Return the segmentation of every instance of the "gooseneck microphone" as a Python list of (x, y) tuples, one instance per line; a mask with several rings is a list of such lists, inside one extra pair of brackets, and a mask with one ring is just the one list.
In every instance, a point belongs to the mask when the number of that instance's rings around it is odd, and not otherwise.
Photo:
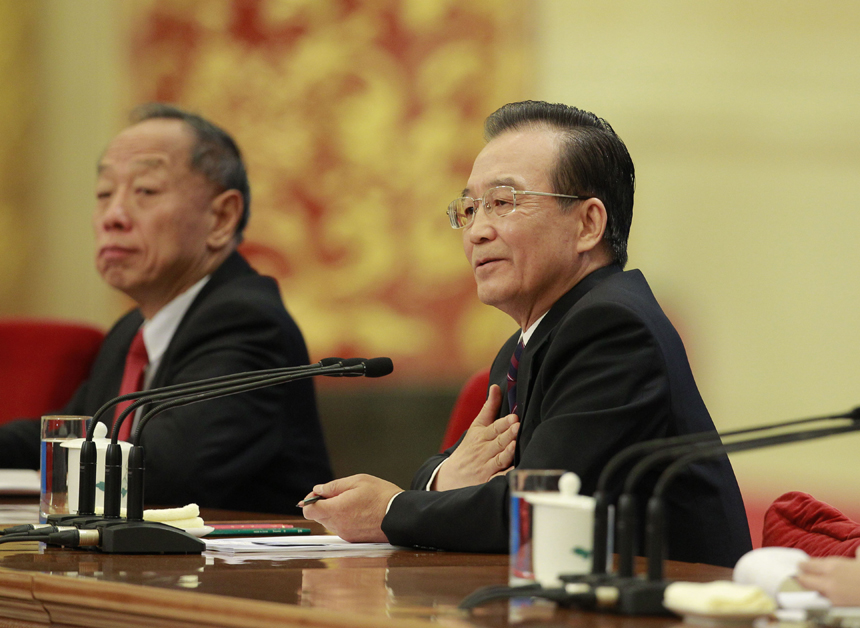
[[(380, 377), (390, 374), (393, 370), (393, 362), (388, 358), (376, 358), (368, 359), (354, 358), (340, 361), (336, 364), (319, 366), (302, 372), (256, 378), (220, 386), (201, 392), (194, 392), (166, 400), (148, 411), (140, 420), (131, 440), (132, 447), (129, 453), (128, 474), (127, 519), (142, 519), (143, 507), (143, 478), (145, 461), (140, 439), (144, 428), (153, 417), (169, 409), (280, 384), (317, 375), (335, 376)], [(106, 451), (105, 485), (105, 517), (118, 516), (120, 511), (121, 489), (122, 450), (117, 441), (119, 430), (115, 424), (111, 443)], [(111, 487), (107, 486), (109, 468), (120, 482), (113, 481)]]
[[(665, 550), (665, 510), (663, 497), (669, 484), (689, 465), (695, 462), (735, 452), (748, 451), (783, 444), (813, 440), (824, 437), (857, 431), (860, 427), (860, 407), (846, 415), (853, 420), (848, 425), (791, 432), (737, 441), (726, 444), (709, 444), (695, 443), (672, 448), (675, 460), (668, 465), (660, 475), (648, 504), (646, 535), (647, 574), (645, 578), (623, 577), (604, 583), (617, 591), (614, 612), (630, 615), (652, 615), (669, 614), (663, 605), (664, 590), (671, 583), (663, 579), (663, 565)], [(655, 460), (664, 460), (663, 451), (658, 451), (643, 459), (628, 476), (628, 482), (634, 485), (641, 476)], [(625, 534), (635, 534), (636, 530), (628, 530)]]
[[(663, 496), (672, 480), (689, 465), (697, 461), (725, 454), (793, 442), (798, 442), (860, 430), (860, 406), (846, 413), (769, 424), (725, 433), (707, 432), (653, 440), (635, 444), (617, 453), (601, 471), (594, 496), (596, 500), (592, 573), (585, 576), (563, 575), (559, 577), (565, 584), (560, 588), (544, 588), (538, 585), (526, 585), (522, 587), (488, 587), (477, 591), (462, 602), (460, 608), (470, 608), (493, 600), (519, 596), (544, 597), (568, 605), (629, 615), (669, 614), (662, 603), (664, 590), (670, 584), (662, 579), (665, 544)], [(648, 570), (646, 579), (633, 577), (632, 556), (619, 557), (619, 574), (607, 574), (607, 552), (609, 499), (607, 487), (611, 478), (637, 458), (642, 458), (626, 477), (625, 488), (635, 487), (642, 475), (654, 465), (671, 461), (660, 476), (648, 504), (647, 548)], [(792, 427), (813, 422), (851, 418), (851, 424), (814, 430), (796, 431), (722, 444), (720, 437), (736, 437), (764, 431)], [(619, 533), (619, 544), (633, 549), (637, 534), (634, 521)], [(619, 500), (619, 509), (622, 498), (633, 499), (626, 490)]]
[(646, 534), (646, 555), (648, 559), (648, 579), (654, 581), (661, 580), (663, 576), (663, 563), (665, 548), (665, 532), (664, 495), (669, 485), (686, 467), (695, 462), (712, 458), (725, 454), (765, 448), (784, 444), (808, 441), (852, 432), (860, 430), (860, 408), (856, 408), (851, 414), (852, 421), (846, 425), (812, 430), (806, 430), (746, 440), (727, 444), (720, 444), (702, 447), (687, 451), (666, 467), (660, 476), (649, 499)]
[(164, 524), (143, 521), (143, 504), (145, 457), (140, 440), (143, 429), (154, 416), (168, 409), (319, 375), (380, 377), (393, 372), (393, 364), (389, 358), (368, 359), (328, 359), (314, 365), (288, 371), (278, 369), (263, 375), (255, 372), (200, 382), (195, 385), (171, 390), (150, 391), (145, 402), (161, 401), (142, 417), (132, 438), (132, 447), (129, 453), (127, 507), (126, 519), (120, 517), (122, 459), (122, 451), (117, 441), (120, 425), (132, 410), (128, 407), (115, 422), (112, 440), (106, 451), (105, 480), (105, 518), (81, 524), (81, 530), (96, 530), (98, 534), (98, 547), (104, 553), (201, 553), (206, 544), (181, 530)]
[[(143, 424), (152, 416), (170, 408), (276, 385), (316, 375), (334, 374), (343, 375), (363, 370), (362, 364), (353, 364), (354, 360), (327, 359), (317, 364), (285, 372), (278, 370), (274, 372), (261, 375), (257, 372), (247, 373), (213, 382), (206, 380), (197, 385), (177, 390), (143, 395), (120, 414), (114, 423), (111, 441), (105, 452), (105, 491), (104, 514), (105, 518), (118, 518), (120, 514), (122, 471), (122, 451), (118, 441), (118, 435), (124, 421), (141, 405), (160, 401), (160, 404), (143, 416), (132, 438), (133, 445), (139, 445), (138, 435)], [(130, 451), (129, 464), (132, 457)]]
[[(817, 430), (791, 432), (753, 439), (735, 440), (728, 444), (708, 439), (686, 444), (677, 444), (652, 451), (635, 464), (627, 476), (624, 485), (623, 492), (618, 501), (619, 545), (619, 562), (618, 575), (622, 577), (632, 577), (636, 542), (639, 537), (636, 519), (637, 513), (635, 491), (637, 485), (645, 475), (649, 471), (695, 451), (718, 451), (714, 456), (719, 455), (720, 447), (729, 446), (728, 452), (742, 451), (748, 448), (745, 443), (769, 442), (770, 438), (776, 439), (773, 444), (806, 440), (804, 435), (815, 434)], [(726, 433), (723, 437), (736, 437), (763, 431), (797, 426), (814, 422), (860, 418), (860, 407), (845, 413), (779, 423)]]
[(632, 577), (637, 535), (635, 531), (636, 504), (633, 495), (633, 488), (643, 473), (654, 464), (671, 460), (689, 451), (689, 446), (719, 445), (722, 438), (733, 438), (754, 433), (798, 426), (815, 422), (851, 418), (860, 414), (860, 408), (856, 408), (850, 412), (767, 424), (720, 433), (714, 431), (702, 432), (673, 437), (654, 439), (630, 445), (611, 458), (599, 476), (594, 494), (595, 504), (593, 538), (592, 573), (588, 576), (575, 579), (581, 581), (600, 582), (610, 576), (609, 572), (610, 494), (607, 488), (611, 479), (623, 468), (638, 458), (644, 458), (650, 454), (654, 454), (649, 463), (637, 473), (630, 469), (622, 493), (618, 500), (618, 547), (619, 560), (617, 577)]
[(118, 427), (128, 414), (136, 411), (138, 407), (147, 403), (197, 391), (212, 390), (223, 384), (245, 380), (256, 381), (272, 376), (301, 373), (324, 366), (337, 366), (344, 361), (340, 358), (326, 358), (315, 364), (230, 374), (183, 384), (176, 384), (146, 391), (140, 391), (119, 396), (108, 401), (99, 408), (91, 419), (86, 438), (81, 447), (78, 514), (53, 517), (51, 521), (59, 523), (69, 520), (95, 516), (95, 506), (97, 459), (97, 450), (93, 439), (96, 425), (103, 420), (104, 415), (115, 405), (124, 401), (134, 400), (132, 404), (121, 413), (117, 420), (115, 433), (118, 434)]

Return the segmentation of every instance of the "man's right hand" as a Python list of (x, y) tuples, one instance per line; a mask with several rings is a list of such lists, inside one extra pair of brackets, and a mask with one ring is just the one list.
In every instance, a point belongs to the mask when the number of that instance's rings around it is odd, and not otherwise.
[(507, 472), (513, 463), (516, 439), (519, 429), (519, 418), (513, 414), (494, 420), (501, 405), (501, 390), (496, 384), (490, 387), (487, 400), (460, 443), (444, 463), (440, 466), (430, 490), (448, 490), (481, 484), (501, 473)]

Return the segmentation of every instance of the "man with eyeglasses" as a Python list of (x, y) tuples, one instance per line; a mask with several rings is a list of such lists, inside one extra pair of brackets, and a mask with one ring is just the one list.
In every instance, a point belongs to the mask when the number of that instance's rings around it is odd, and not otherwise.
[[(492, 368), (487, 401), (473, 424), (454, 447), (426, 462), (414, 477), (412, 489), (406, 491), (372, 476), (353, 476), (315, 487), (313, 494), (326, 498), (304, 507), (304, 514), (351, 541), (386, 540), (394, 544), (460, 551), (507, 552), (509, 491), (504, 473), (512, 467), (574, 470), (581, 478), (583, 494), (593, 493), (600, 472), (614, 454), (636, 442), (715, 429), (695, 384), (681, 340), (659, 306), (641, 272), (623, 270), (627, 260), (626, 244), (632, 218), (635, 169), (625, 146), (607, 122), (590, 113), (564, 105), (530, 101), (506, 105), (490, 116), (485, 125), (487, 144), (476, 159), (465, 190), (447, 208), (451, 226), (462, 231), (465, 254), (472, 267), (480, 300), (509, 314), (521, 328), (500, 350)], [(671, 559), (732, 566), (751, 546), (742, 499), (727, 457), (694, 467), (676, 481), (667, 498), (668, 554)], [(643, 507), (656, 479), (639, 483), (639, 503)], [(609, 489), (617, 497), (624, 474), (620, 473)]]

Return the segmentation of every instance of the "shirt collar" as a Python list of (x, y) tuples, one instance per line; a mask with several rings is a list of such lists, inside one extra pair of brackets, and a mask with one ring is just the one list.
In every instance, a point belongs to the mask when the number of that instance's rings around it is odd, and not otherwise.
[(152, 318), (144, 321), (143, 328), (143, 336), (150, 365), (158, 363), (164, 354), (179, 324), (193, 301), (210, 278), (209, 274), (171, 301), (157, 312)]
[(521, 334), (521, 340), (524, 346), (526, 345), (541, 321), (543, 320), (548, 312), (546, 312), (535, 321), (526, 331)]

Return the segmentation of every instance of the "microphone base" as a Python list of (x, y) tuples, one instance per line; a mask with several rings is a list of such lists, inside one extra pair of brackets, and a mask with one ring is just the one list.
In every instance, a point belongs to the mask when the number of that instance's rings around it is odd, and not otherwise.
[(99, 550), (104, 553), (115, 554), (201, 554), (205, 549), (205, 542), (180, 529), (159, 522), (116, 520), (98, 522), (84, 527), (86, 529), (98, 529), (100, 533)]
[(673, 615), (663, 605), (663, 599), (665, 590), (671, 582), (666, 580), (652, 581), (637, 577), (620, 577), (615, 574), (583, 574), (581, 575), (563, 575), (559, 577), (565, 585), (572, 585), (579, 584), (589, 586), (595, 591), (599, 589), (607, 593), (598, 595), (600, 609), (622, 615)]
[(57, 526), (66, 526), (73, 525), (79, 527), (95, 522), (103, 520), (104, 516), (99, 515), (62, 514), (64, 515), (49, 515), (46, 522), (47, 524)]
[(564, 584), (585, 584), (594, 587), (605, 585), (610, 585), (623, 579), (616, 574), (611, 573), (597, 574), (590, 574), (574, 574), (560, 575), (559, 578)]
[(624, 615), (657, 615), (670, 616), (674, 614), (663, 606), (665, 589), (672, 583), (666, 580), (654, 581), (633, 578), (615, 584), (618, 590), (618, 598), (613, 608), (613, 612)]

